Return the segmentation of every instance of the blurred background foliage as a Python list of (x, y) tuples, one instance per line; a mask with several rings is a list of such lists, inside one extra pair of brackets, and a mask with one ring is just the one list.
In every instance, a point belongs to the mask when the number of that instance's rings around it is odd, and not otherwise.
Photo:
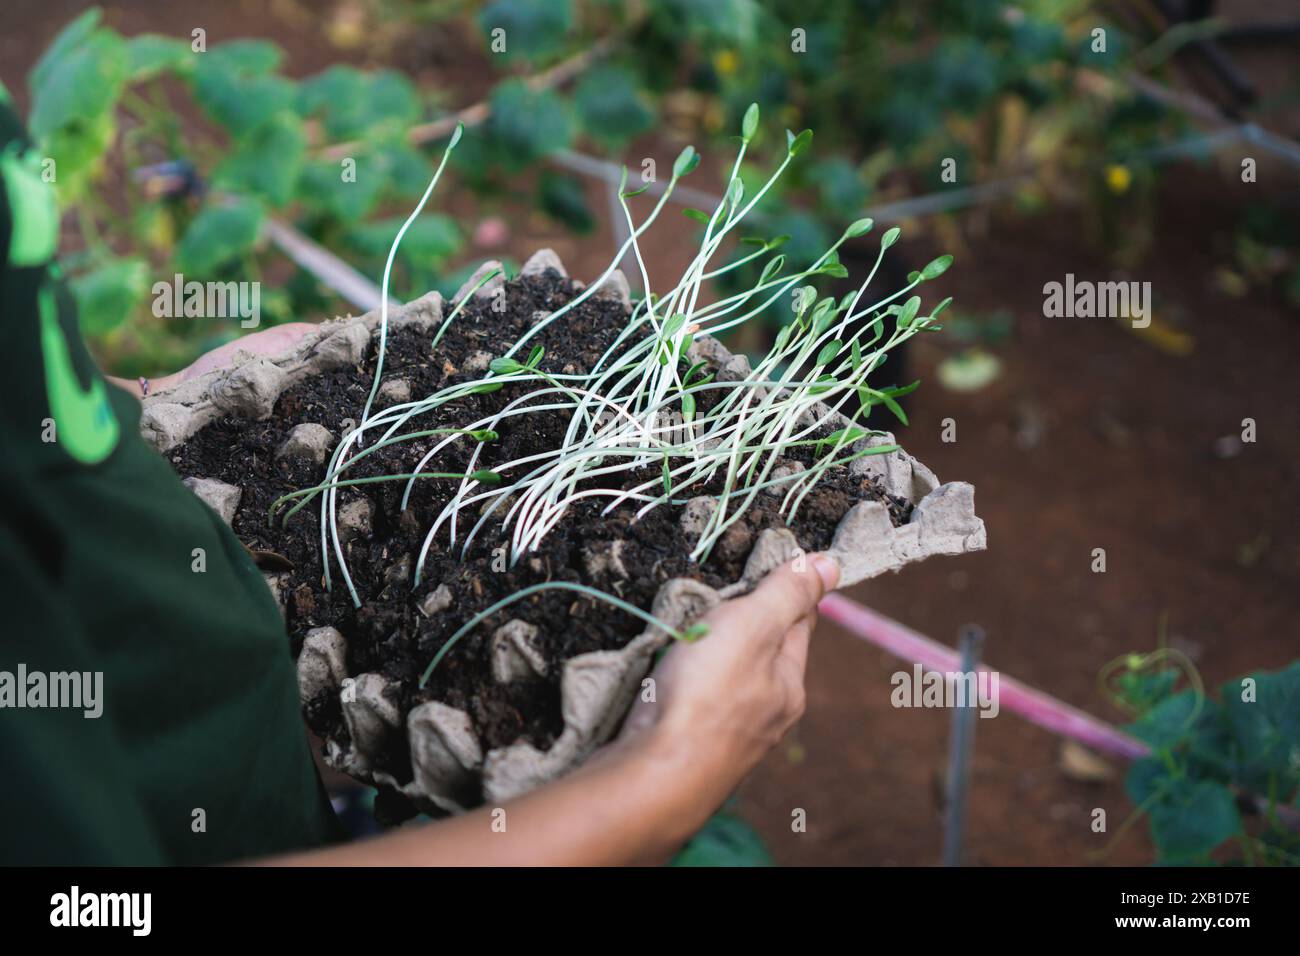
[[(767, 124), (816, 130), (814, 161), (794, 167), (763, 211), (762, 229), (790, 237), (783, 251), (795, 262), (810, 260), (870, 203), (1039, 170), (1018, 196), (1025, 206), (1041, 202), (1042, 182), (1070, 180), (1065, 172), (1111, 150), (1132, 150), (1178, 120), (1120, 97), (1101, 102), (1072, 95), (1079, 68), (1114, 70), (1124, 38), (1111, 29), (1107, 56), (1093, 52), (1090, 31), (1100, 22), (1084, 0), (1029, 0), (1012, 7), (989, 0), (944, 0), (924, 5), (892, 0), (833, 0), (812, 12), (796, 0), (662, 0), (655, 2), (500, 0), (489, 3), (372, 1), (353, 5), (352, 35), (380, 38), (443, 26), (469, 27), (491, 72), (487, 121), (471, 127), (454, 160), (459, 180), (480, 195), (516, 189), (526, 179), (536, 210), (579, 233), (596, 222), (580, 179), (543, 161), (569, 148), (618, 159), (632, 140), (654, 131), (722, 151), (750, 101), (759, 101)], [(280, 216), (369, 276), (378, 276), (397, 225), (430, 176), (436, 143), (411, 145), (410, 130), (448, 110), (444, 91), (421, 88), (399, 71), (337, 65), (298, 80), (285, 75), (283, 50), (264, 38), (216, 42), (199, 53), (194, 37), (118, 34), (92, 8), (65, 27), (29, 74), (31, 132), (57, 164), (57, 190), (80, 235), (80, 247), (69, 263), (86, 333), (109, 367), (126, 374), (155, 372), (180, 365), (237, 331), (196, 321), (151, 322), (149, 289), (158, 279), (261, 279), (264, 323), (328, 314), (339, 303), (310, 276), (294, 268), (261, 239), (266, 216)], [(433, 287), (452, 292), (463, 274), (464, 229), (446, 213), (430, 212), (408, 233), (395, 270), (394, 294), (404, 299)], [(537, 88), (525, 79), (612, 37), (618, 41), (562, 88)], [(752, 180), (770, 166), (761, 141), (744, 173)], [(1149, 188), (1150, 175), (1125, 173), (1123, 192)], [(363, 174), (347, 177), (335, 143)], [(784, 152), (784, 137), (768, 135), (767, 146)], [(951, 159), (952, 183), (941, 177), (944, 159)], [(1088, 181), (1104, 192), (1107, 179), (1094, 175)]]
[[(1165, 865), (1208, 865), (1219, 861), (1236, 865), (1297, 865), (1300, 861), (1300, 833), (1282, 817), (1300, 787), (1300, 763), (1295, 759), (1300, 742), (1300, 660), (1279, 671), (1252, 674), (1223, 683), (1217, 699), (1207, 694), (1196, 668), (1183, 656), (1165, 649), (1146, 655), (1130, 655), (1111, 666), (1108, 681), (1117, 704), (1136, 718), (1126, 729), (1149, 746), (1152, 752), (1133, 763), (1126, 776), (1126, 790), (1138, 813), (1147, 815), (1158, 862)], [(1266, 802), (1259, 827), (1247, 828), (1239, 804), (1243, 794), (1260, 794)]]

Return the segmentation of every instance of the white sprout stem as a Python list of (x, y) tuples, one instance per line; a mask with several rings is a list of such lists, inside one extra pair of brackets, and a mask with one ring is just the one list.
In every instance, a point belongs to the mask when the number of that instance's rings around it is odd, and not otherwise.
[(369, 412), (380, 385), (387, 341), (390, 278), (393, 264), (402, 239), (407, 231), (420, 214), (436, 186), (447, 164), (449, 157), (463, 134), (463, 124), (458, 124), (444, 152), (435, 173), (413, 211), (400, 228), (390, 248), (384, 269), (381, 287), (381, 302), (380, 341), (372, 387), (363, 409), (361, 419), (363, 423), (369, 418)]
[[(904, 287), (865, 308), (859, 308), (898, 230), (887, 233), (866, 280), (849, 296), (819, 300), (807, 280), (835, 271), (839, 246), (871, 228), (869, 220), (859, 220), (807, 268), (784, 275), (785, 255), (776, 255), (751, 287), (701, 306), (704, 283), (754, 262), (780, 245), (773, 240), (714, 269), (709, 266), (726, 241), (783, 174), (809, 135), (793, 136), (787, 154), (757, 191), (748, 197), (739, 174), (757, 115), (753, 107), (723, 195), (707, 218), (697, 253), (665, 295), (655, 295), (640, 239), (661, 213), (676, 183), (699, 159), (688, 146), (674, 165), (672, 178), (643, 223), (634, 223), (624, 167), (617, 197), (629, 234), (606, 269), (590, 286), (514, 340), (500, 360), (506, 360), (597, 292), (630, 250), (644, 290), (624, 325), (591, 368), (580, 375), (552, 374), (540, 369), (543, 353), (535, 347), (528, 363), (506, 363), (474, 382), (443, 387), (425, 398), (372, 414), (387, 343), (387, 290), (398, 244), (427, 201), (459, 134), (454, 137), (421, 201), (398, 233), (385, 266), (380, 341), (374, 381), (359, 424), (336, 446), (323, 484), (306, 490), (289, 514), (321, 494), (321, 553), (331, 550), (354, 601), (358, 601), (337, 531), (338, 489), (371, 480), (342, 478), (345, 471), (374, 450), (417, 439), (433, 439), (410, 473), (376, 480), (406, 479), (400, 508), (408, 509), (416, 479), (452, 473), (432, 470), (447, 448), (465, 434), (481, 437), (455, 474), (457, 485), (427, 531), (416, 564), (415, 585), (442, 528), (466, 560), (476, 539), (507, 503), (497, 532), (508, 544), (512, 566), (537, 547), (578, 502), (606, 498), (601, 515), (635, 501), (635, 521), (664, 504), (679, 504), (695, 488), (716, 488), (715, 507), (689, 557), (704, 561), (721, 534), (751, 508), (759, 492), (777, 487), (782, 495), (778, 511), (792, 524), (801, 504), (830, 470), (864, 456), (887, 453), (897, 446), (867, 440), (885, 434), (856, 426), (865, 409), (882, 400), (897, 412), (891, 394), (868, 388), (867, 379), (888, 351), (933, 323), (915, 316), (917, 301), (892, 305), (938, 271), (927, 270)], [(696, 375), (699, 355), (685, 347), (699, 335), (715, 335), (753, 320), (793, 290), (797, 313), (773, 346), (742, 379), (715, 381), (716, 367)], [(503, 423), (556, 413), (570, 415), (561, 444), (480, 470), (486, 443)], [(528, 390), (465, 428), (407, 428), (412, 419), (429, 416), (467, 396), (510, 385)], [(813, 446), (809, 465), (790, 474), (772, 477), (777, 461), (797, 446)], [(439, 342), (478, 287), (449, 313), (433, 340)], [(479, 510), (462, 543), (458, 542), (460, 517), (471, 507)], [(856, 393), (863, 405), (847, 420), (840, 411)], [(886, 337), (883, 322), (891, 313), (907, 314)], [(435, 664), (463, 632), (490, 614), (486, 611), (444, 645)], [(699, 409), (699, 398), (713, 391), (719, 395), (706, 412)], [(356, 452), (374, 430), (382, 430), (378, 444)], [(836, 418), (843, 424), (835, 433), (824, 430)], [(327, 586), (332, 562), (324, 561)]]

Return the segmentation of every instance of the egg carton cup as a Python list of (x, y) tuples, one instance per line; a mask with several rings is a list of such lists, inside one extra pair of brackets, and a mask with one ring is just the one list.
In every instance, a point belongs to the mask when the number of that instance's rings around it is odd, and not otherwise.
[[(439, 701), (422, 703), (403, 716), (387, 679), (378, 673), (350, 673), (345, 636), (332, 626), (307, 632), (296, 664), (303, 705), (325, 693), (338, 694), (347, 735), (325, 739), (325, 762), (363, 782), (394, 787), (424, 811), (439, 814), (461, 812), (481, 804), (496, 805), (531, 790), (579, 766), (617, 731), (650, 669), (654, 654), (672, 639), (665, 630), (652, 625), (621, 649), (584, 653), (565, 660), (560, 680), (564, 729), (545, 751), (525, 741), (486, 750), (469, 714)], [(941, 483), (930, 469), (901, 449), (850, 461), (852, 475), (875, 478), (882, 489), (914, 506), (906, 523), (895, 527), (884, 501), (860, 500), (839, 520), (829, 552), (841, 567), (840, 589), (933, 555), (953, 555), (985, 549), (987, 531), (974, 509), (974, 486), (963, 482)], [(229, 364), (144, 398), (140, 428), (145, 439), (163, 454), (179, 445), (211, 421), (228, 415), (257, 421), (270, 417), (278, 397), (287, 389), (327, 370), (361, 363), (381, 321), (377, 312), (323, 322), (290, 350), (275, 358), (237, 352)], [(794, 535), (785, 528), (764, 530), (757, 538), (739, 580), (718, 590), (684, 576), (665, 582), (652, 601), (651, 614), (675, 630), (689, 627), (722, 601), (748, 592), (767, 574), (800, 552)], [(489, 643), (496, 680), (534, 679), (547, 664), (531, 646), (530, 625), (516, 619), (495, 630)], [(390, 329), (414, 327), (433, 336), (442, 323), (445, 304), (436, 291), (405, 305), (390, 307)], [(744, 378), (750, 363), (708, 336), (699, 336), (692, 345), (693, 359), (715, 363), (720, 380)], [(185, 481), (229, 522), (238, 508), (239, 488), (194, 475)], [(406, 737), (412, 776), (402, 781), (378, 767), (377, 755), (391, 752)], [(627, 279), (616, 270), (592, 294), (632, 309)], [(544, 248), (527, 261), (521, 275), (567, 274), (555, 252)], [(501, 264), (490, 260), (478, 269), (456, 296), (457, 302)], [(500, 273), (473, 294), (484, 299), (498, 293), (505, 280)], [(895, 443), (888, 433), (862, 438), (853, 449)], [(422, 604), (440, 614), (450, 609), (435, 588)], [(280, 576), (268, 576), (268, 583), (279, 599)], [(848, 419), (837, 415), (828, 420), (836, 427), (848, 426)], [(824, 406), (808, 414), (818, 417), (827, 413)]]

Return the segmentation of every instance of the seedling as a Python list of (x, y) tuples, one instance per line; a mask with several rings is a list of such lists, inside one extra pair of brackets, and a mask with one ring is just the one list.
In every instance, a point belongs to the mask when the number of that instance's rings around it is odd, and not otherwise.
[[(726, 242), (811, 140), (811, 131), (788, 134), (786, 155), (763, 185), (748, 199), (739, 173), (758, 123), (758, 107), (750, 106), (723, 197), (712, 212), (686, 211), (704, 227), (697, 254), (671, 287), (655, 292), (639, 239), (658, 218), (679, 181), (697, 167), (700, 157), (689, 145), (679, 154), (666, 187), (639, 225), (628, 204), (626, 167), (617, 197), (629, 234), (607, 269), (587, 289), (523, 333), (475, 380), (446, 386), (420, 399), (373, 412), (387, 345), (389, 268), (385, 268), (376, 375), (356, 428), (337, 445), (322, 484), (281, 498), (300, 498), (293, 511), (320, 495), (322, 552), (332, 554), (355, 604), (360, 604), (337, 530), (338, 488), (373, 481), (406, 480), (401, 508), (406, 509), (415, 481), (430, 478), (457, 482), (456, 490), (429, 527), (416, 561), (412, 584), (417, 588), (430, 550), (440, 538), (464, 556), (492, 521), (506, 544), (511, 567), (533, 552), (579, 500), (604, 499), (603, 515), (631, 502), (638, 521), (657, 508), (708, 493), (717, 503), (689, 557), (705, 561), (723, 534), (752, 507), (760, 491), (776, 489), (782, 515), (792, 524), (803, 501), (828, 472), (861, 457), (895, 452), (896, 445), (869, 443), (883, 433), (858, 426), (857, 419), (877, 404), (907, 423), (897, 399), (917, 387), (875, 388), (867, 380), (889, 351), (919, 332), (931, 330), (946, 301), (924, 316), (916, 287), (943, 274), (952, 258), (944, 255), (912, 275), (905, 287), (869, 303), (865, 292), (900, 232), (896, 226), (883, 234), (874, 266), (856, 291), (838, 300), (818, 297), (814, 279), (847, 275), (837, 250), (874, 229), (871, 219), (856, 220), (817, 260), (795, 272), (779, 249), (786, 237), (752, 241), (757, 249), (711, 268)], [(615, 339), (589, 370), (567, 374), (545, 368), (545, 351), (533, 339), (593, 296), (630, 252), (645, 290)], [(694, 349), (696, 341), (756, 320), (773, 302), (790, 301), (793, 317), (777, 334), (773, 347), (751, 368), (713, 369)], [(558, 413), (568, 415), (567, 431), (555, 447), (484, 468), (480, 460), (486, 446), (510, 420)], [(439, 438), (406, 473), (357, 479), (347, 469), (373, 450), (418, 437)], [(456, 416), (460, 400), (508, 386), (521, 393), (496, 411), (452, 429), (408, 429), (426, 418)], [(757, 283), (744, 291), (704, 304), (705, 284), (766, 255)], [(571, 588), (621, 607), (625, 602), (586, 586), (550, 581), (524, 590), (473, 618), (438, 652), (424, 678), (463, 634), (506, 604), (546, 588)], [(438, 457), (455, 441), (474, 442), (466, 469), (437, 470)], [(456, 131), (424, 196), (395, 238), (388, 260), (390, 267), (403, 235), (425, 204), (461, 134)], [(812, 449), (810, 466), (776, 473), (777, 464), (794, 448)], [(486, 276), (455, 305), (433, 341), (437, 342), (476, 291), (495, 276)], [(647, 613), (630, 605), (622, 609), (659, 626)], [(856, 399), (847, 428), (839, 416)]]

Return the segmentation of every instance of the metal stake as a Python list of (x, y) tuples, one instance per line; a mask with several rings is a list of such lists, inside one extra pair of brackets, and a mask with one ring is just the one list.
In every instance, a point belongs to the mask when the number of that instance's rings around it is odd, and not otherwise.
[[(945, 867), (960, 866), (966, 817), (969, 777), (978, 694), (973, 694), (974, 699), (963, 700), (963, 706), (954, 707), (947, 783), (948, 799), (946, 811), (943, 858)], [(982, 629), (974, 625), (968, 625), (962, 629), (959, 640), (961, 659), (961, 679), (968, 674), (976, 674), (981, 649), (985, 635)]]

